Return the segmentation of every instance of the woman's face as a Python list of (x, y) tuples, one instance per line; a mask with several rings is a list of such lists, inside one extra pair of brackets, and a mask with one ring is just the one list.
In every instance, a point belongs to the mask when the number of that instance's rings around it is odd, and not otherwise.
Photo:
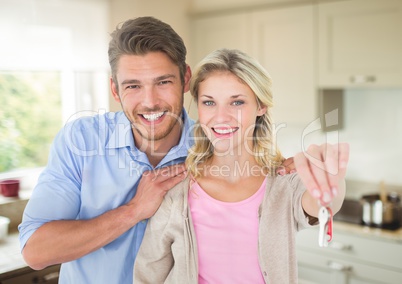
[(245, 150), (252, 154), (253, 136), (253, 132), (255, 127), (256, 117), (263, 115), (266, 111), (266, 107), (258, 106), (256, 97), (250, 87), (233, 74), (229, 72), (219, 72), (218, 71), (209, 75), (206, 80), (200, 83), (198, 95), (198, 111), (199, 121), (205, 134), (214, 146), (215, 151), (215, 155), (220, 154), (224, 155), (231, 154), (242, 155)]

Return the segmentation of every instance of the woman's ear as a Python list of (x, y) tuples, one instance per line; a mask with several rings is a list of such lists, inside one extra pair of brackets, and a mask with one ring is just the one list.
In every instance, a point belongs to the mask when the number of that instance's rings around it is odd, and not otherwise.
[(257, 112), (257, 116), (261, 116), (265, 114), (267, 111), (267, 107), (265, 106), (259, 106)]

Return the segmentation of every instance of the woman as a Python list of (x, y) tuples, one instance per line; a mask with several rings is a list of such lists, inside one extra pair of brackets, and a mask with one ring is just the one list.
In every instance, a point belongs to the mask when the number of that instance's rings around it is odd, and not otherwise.
[[(310, 148), (310, 155), (300, 154), (295, 155), (295, 163), (298, 173), (279, 177), (273, 174), (283, 159), (275, 144), (273, 124), (270, 114), (272, 103), (271, 80), (268, 74), (256, 61), (240, 51), (221, 49), (212, 53), (199, 63), (192, 78), (190, 90), (198, 106), (199, 122), (195, 130), (196, 141), (187, 158), (188, 178), (169, 191), (157, 212), (150, 220), (134, 268), (134, 283), (285, 283), (297, 283), (297, 267), (295, 253), (295, 240), (296, 232), (315, 223), (320, 204), (331, 204), (333, 212), (338, 211), (343, 201), (345, 192), (344, 179), (348, 155), (348, 146), (344, 144)], [(339, 170), (334, 174), (327, 174), (329, 168)], [(319, 158), (313, 165), (312, 156)], [(329, 155), (323, 160), (324, 150)]]

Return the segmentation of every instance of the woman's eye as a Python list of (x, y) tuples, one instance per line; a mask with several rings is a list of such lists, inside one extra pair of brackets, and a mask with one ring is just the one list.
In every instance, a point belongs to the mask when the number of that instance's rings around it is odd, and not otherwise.
[(244, 104), (244, 101), (234, 101), (232, 104), (235, 106), (239, 106)]
[(212, 106), (214, 104), (213, 101), (204, 101), (203, 104), (207, 106)]

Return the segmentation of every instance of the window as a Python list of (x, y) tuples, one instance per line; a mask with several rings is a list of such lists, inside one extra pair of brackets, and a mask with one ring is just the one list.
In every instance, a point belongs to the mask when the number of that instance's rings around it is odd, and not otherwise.
[(82, 113), (86, 114), (108, 109), (108, 86), (109, 68), (107, 59), (108, 31), (109, 27), (108, 0), (29, 0), (3, 0), (0, 12), (0, 33), (2, 37), (0, 50), (0, 179), (18, 174), (22, 168), (29, 169), (41, 167), (46, 164), (51, 144), (56, 134), (65, 123), (77, 117)]
[(4, 107), (0, 110), (0, 172), (9, 171), (16, 168), (27, 168), (44, 166), (46, 163), (50, 145), (55, 135), (62, 125), (61, 105), (60, 74), (57, 72), (0, 72), (0, 105)]

